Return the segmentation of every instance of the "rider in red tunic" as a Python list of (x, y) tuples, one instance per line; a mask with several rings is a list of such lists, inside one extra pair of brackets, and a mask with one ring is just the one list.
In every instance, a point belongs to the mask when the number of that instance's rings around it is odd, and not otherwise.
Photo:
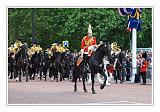
[(91, 25), (89, 25), (88, 30), (88, 35), (84, 37), (83, 38), (81, 44), (81, 57), (83, 57), (84, 62), (84, 66), (86, 66), (88, 58), (89, 57), (91, 56), (92, 51), (89, 51), (88, 49), (90, 46), (97, 45), (96, 38), (92, 36), (92, 32)]

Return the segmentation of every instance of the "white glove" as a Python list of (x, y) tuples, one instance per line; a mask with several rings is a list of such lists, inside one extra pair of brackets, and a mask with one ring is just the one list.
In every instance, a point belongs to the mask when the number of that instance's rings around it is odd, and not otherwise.
[(81, 49), (81, 57), (83, 57), (84, 49)]

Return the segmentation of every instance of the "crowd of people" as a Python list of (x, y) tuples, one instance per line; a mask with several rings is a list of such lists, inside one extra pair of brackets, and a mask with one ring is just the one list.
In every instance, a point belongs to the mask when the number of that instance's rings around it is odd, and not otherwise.
[[(142, 82), (145, 86), (146, 82), (146, 78), (151, 78), (152, 74), (152, 52), (148, 52), (140, 50), (141, 51), (137, 52), (137, 65), (136, 70), (137, 68), (137, 73), (135, 76), (135, 82)], [(83, 38), (81, 44), (81, 49), (79, 53), (77, 50), (73, 50), (71, 56), (72, 54), (73, 59), (75, 59), (79, 54), (84, 61), (84, 69), (85, 69), (87, 65), (87, 61), (92, 54), (93, 51), (90, 48), (93, 46), (98, 46), (96, 38), (92, 36), (92, 34), (91, 25), (89, 25), (88, 31), (88, 35), (84, 37)], [(32, 55), (36, 54), (34, 53), (45, 52), (51, 56), (53, 52), (57, 52), (61, 53), (70, 51), (67, 47), (63, 47), (61, 43), (54, 42), (51, 46), (44, 50), (38, 43), (33, 43), (33, 44), (30, 48), (29, 46), (27, 52), (30, 60), (31, 59)], [(125, 62), (121, 63), (122, 65), (122, 74), (121, 74), (123, 79), (121, 80), (125, 81), (129, 81), (131, 80), (132, 72), (132, 54), (128, 50), (124, 51), (124, 50), (121, 52), (125, 52), (126, 56), (126, 58)], [(15, 54), (17, 54), (19, 51), (22, 45), (26, 44), (27, 45), (26, 43), (22, 43), (21, 40), (18, 39), (17, 41), (8, 48), (9, 53), (11, 53), (13, 58), (14, 58)], [(111, 54), (117, 55), (121, 50), (119, 46), (118, 46), (116, 42), (114, 42), (110, 45), (112, 49)], [(99, 44), (102, 44), (104, 42), (99, 42)], [(114, 69), (115, 71), (115, 68)], [(142, 78), (142, 81), (141, 80)]]
[[(141, 51), (137, 52), (137, 58), (136, 56), (137, 61), (137, 65), (136, 70), (137, 68), (137, 74), (135, 76), (135, 81), (136, 83), (141, 82), (141, 78), (144, 84), (146, 84), (146, 78), (147, 78), (151, 79), (152, 77), (152, 52), (150, 51), (145, 51), (139, 50)], [(132, 66), (132, 56), (131, 52), (126, 51), (127, 58), (126, 63), (126, 72), (123, 74), (126, 74), (126, 81), (130, 81), (131, 80)], [(144, 74), (145, 72), (145, 76)]]

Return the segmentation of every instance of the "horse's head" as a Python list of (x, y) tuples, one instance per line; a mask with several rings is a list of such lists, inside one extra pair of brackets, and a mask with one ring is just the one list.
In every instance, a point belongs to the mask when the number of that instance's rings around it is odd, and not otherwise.
[(28, 47), (27, 43), (25, 43), (20, 47), (20, 51), (23, 53), (27, 53)]
[(121, 63), (124, 63), (126, 60), (126, 55), (125, 51), (121, 51), (119, 54), (118, 58)]
[(110, 64), (113, 64), (113, 60), (111, 54), (111, 47), (108, 42), (102, 44), (97, 48), (97, 52), (98, 50), (101, 54), (102, 55), (104, 56), (102, 57), (107, 57)]

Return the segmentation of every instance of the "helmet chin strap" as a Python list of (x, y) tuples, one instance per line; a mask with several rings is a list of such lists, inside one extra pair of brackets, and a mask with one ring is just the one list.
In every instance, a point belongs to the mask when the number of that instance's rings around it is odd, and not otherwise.
[(92, 37), (92, 34), (90, 33), (87, 34), (89, 35), (87, 36)]

